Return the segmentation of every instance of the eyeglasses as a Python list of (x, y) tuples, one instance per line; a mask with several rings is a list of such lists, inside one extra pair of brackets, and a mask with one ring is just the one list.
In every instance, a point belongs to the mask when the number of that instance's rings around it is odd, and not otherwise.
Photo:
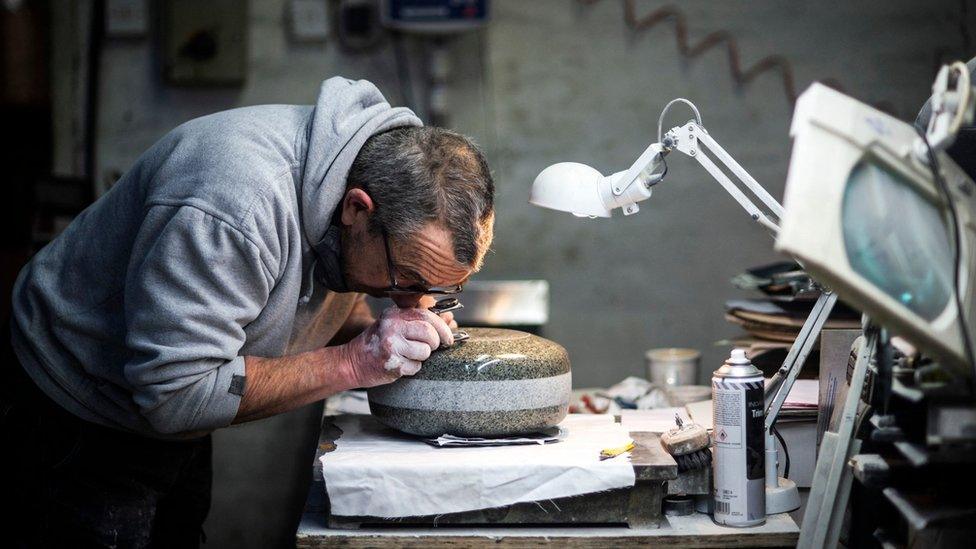
[(396, 276), (396, 267), (392, 257), (388, 234), (384, 228), (381, 230), (384, 243), (388, 266), (388, 270), (390, 281), (390, 286), (383, 291), (389, 295), (415, 295), (419, 294), (430, 295), (453, 295), (461, 293), (463, 289), (462, 285), (458, 285), (447, 287), (427, 287), (420, 284), (415, 284), (407, 286), (400, 285), (397, 281)]

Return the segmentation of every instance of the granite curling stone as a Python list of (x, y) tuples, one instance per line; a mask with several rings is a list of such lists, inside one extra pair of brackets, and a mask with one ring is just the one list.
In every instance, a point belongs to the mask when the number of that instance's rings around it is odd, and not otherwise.
[(368, 389), (368, 397), (372, 415), (385, 425), (406, 433), (427, 437), (435, 437), (446, 434), (463, 437), (500, 437), (535, 432), (558, 424), (567, 415), (571, 389), (571, 373), (568, 355), (562, 346), (538, 336), (514, 330), (487, 328), (466, 328), (470, 338), (433, 352), (416, 375), (401, 378), (393, 383)]

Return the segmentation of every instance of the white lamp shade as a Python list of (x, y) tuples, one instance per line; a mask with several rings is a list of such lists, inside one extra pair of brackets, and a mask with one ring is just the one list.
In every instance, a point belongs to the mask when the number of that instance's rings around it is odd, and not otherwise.
[(600, 183), (604, 180), (604, 176), (594, 168), (580, 163), (564, 162), (549, 166), (538, 175), (533, 183), (529, 202), (534, 205), (556, 210), (569, 212), (578, 216), (611, 218), (611, 211), (604, 205), (600, 192)]

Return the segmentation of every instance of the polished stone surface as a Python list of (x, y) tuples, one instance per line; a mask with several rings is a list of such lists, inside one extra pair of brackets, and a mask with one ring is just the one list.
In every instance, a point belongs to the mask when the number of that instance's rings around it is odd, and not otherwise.
[(544, 378), (566, 373), (570, 371), (568, 355), (563, 347), (549, 340), (521, 331), (493, 328), (464, 328), (471, 338), (447, 348), (438, 349), (423, 364), (422, 370), (412, 378), (431, 380), (498, 380)]
[(519, 331), (488, 328), (471, 328), (466, 330), (472, 337), (449, 348), (436, 350), (416, 375), (368, 390), (372, 414), (385, 425), (412, 434), (423, 436), (453, 435), (491, 437), (526, 433), (553, 426), (562, 420), (567, 412), (571, 386), (570, 364), (565, 349), (551, 341)]
[(377, 404), (371, 403), (372, 414), (384, 425), (406, 433), (426, 437), (435, 437), (447, 434), (462, 437), (502, 437), (535, 432), (554, 426), (564, 419), (567, 413), (568, 405), (557, 405), (538, 409), (497, 411), (473, 411), (469, 412), (455, 411), (417, 410), (403, 408), (391, 408)]

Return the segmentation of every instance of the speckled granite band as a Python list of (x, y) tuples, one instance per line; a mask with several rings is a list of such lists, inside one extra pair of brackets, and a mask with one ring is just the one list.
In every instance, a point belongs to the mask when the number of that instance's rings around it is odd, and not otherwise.
[(437, 350), (424, 362), (422, 370), (414, 379), (451, 380), (528, 379), (550, 377), (568, 372), (571, 367), (565, 349), (556, 343), (534, 335), (513, 330), (488, 328), (466, 328), (470, 338), (451, 347)]
[(547, 378), (483, 381), (456, 381), (403, 378), (396, 383), (370, 389), (370, 402), (389, 407), (410, 408), (417, 410), (444, 411), (509, 411), (542, 408), (569, 404), (567, 397), (571, 390), (571, 372)]
[(453, 435), (495, 437), (530, 432), (553, 426), (563, 419), (567, 413), (571, 387), (570, 363), (565, 349), (553, 342), (527, 333), (511, 330), (484, 328), (469, 328), (470, 338), (451, 347), (435, 351), (415, 376), (402, 378), (392, 384), (369, 388), (368, 393), (372, 414), (385, 425), (409, 433), (424, 436)]
[(393, 408), (371, 403), (371, 413), (383, 424), (406, 433), (426, 437), (434, 437), (446, 434), (464, 437), (501, 437), (540, 431), (557, 424), (567, 415), (568, 405), (561, 405), (536, 409), (515, 411), (443, 412), (402, 408)]

